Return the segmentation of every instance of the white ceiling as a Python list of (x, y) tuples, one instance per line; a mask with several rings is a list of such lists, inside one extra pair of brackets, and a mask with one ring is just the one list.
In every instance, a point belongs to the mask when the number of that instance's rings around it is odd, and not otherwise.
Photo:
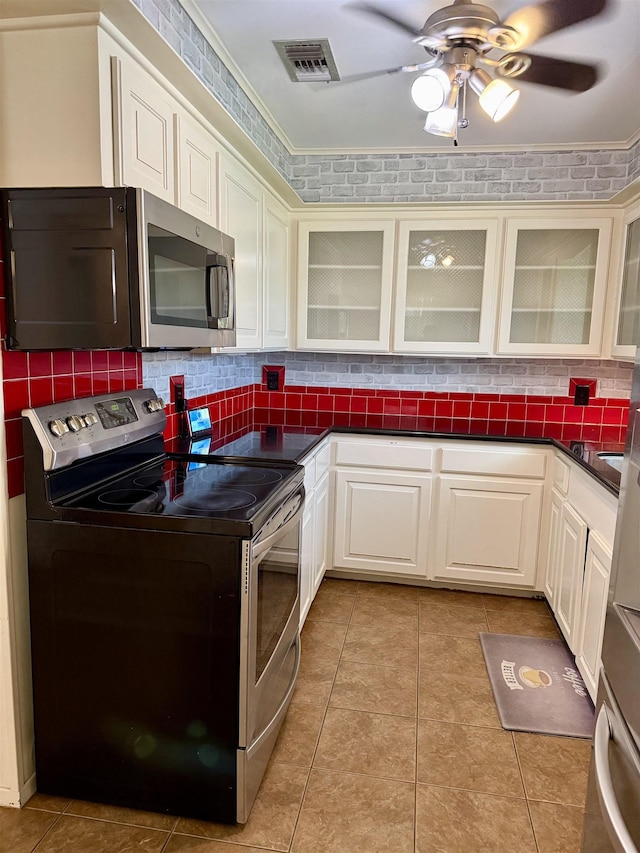
[[(291, 83), (273, 45), (272, 40), (328, 38), (341, 77), (426, 61), (426, 52), (398, 28), (347, 7), (345, 0), (191, 0), (208, 22), (252, 90), (248, 93), (294, 153), (359, 151), (402, 152), (450, 149), (453, 141), (424, 133), (424, 116), (410, 100), (409, 89), (415, 74), (399, 73), (351, 83)], [(637, 138), (640, 126), (640, 0), (612, 0), (600, 16), (544, 38), (531, 48), (534, 53), (599, 64), (603, 72), (600, 80), (590, 91), (576, 95), (520, 81), (521, 98), (512, 113), (501, 124), (493, 124), (479, 108), (475, 95), (468, 96), (469, 127), (459, 133), (461, 150), (524, 150), (558, 148), (625, 147)], [(419, 29), (432, 12), (448, 4), (447, 0), (374, 0), (382, 8)], [(524, 0), (485, 0), (503, 20), (513, 10), (529, 4)]]

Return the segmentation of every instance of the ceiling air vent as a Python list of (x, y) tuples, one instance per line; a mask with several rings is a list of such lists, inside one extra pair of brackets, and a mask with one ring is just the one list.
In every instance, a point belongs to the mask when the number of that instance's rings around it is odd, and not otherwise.
[(291, 80), (295, 82), (321, 82), (336, 81), (340, 79), (334, 59), (332, 55), (328, 39), (309, 39), (307, 40), (281, 41), (273, 42)]

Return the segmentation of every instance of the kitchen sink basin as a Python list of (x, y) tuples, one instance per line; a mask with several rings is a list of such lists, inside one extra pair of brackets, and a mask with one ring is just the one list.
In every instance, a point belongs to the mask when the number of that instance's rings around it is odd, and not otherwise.
[(598, 452), (596, 456), (610, 466), (619, 471), (622, 471), (624, 456), (622, 452), (618, 453), (612, 452)]

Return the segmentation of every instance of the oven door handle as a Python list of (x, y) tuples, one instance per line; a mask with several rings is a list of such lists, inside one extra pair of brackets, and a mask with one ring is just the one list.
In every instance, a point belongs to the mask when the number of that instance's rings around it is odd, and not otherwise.
[(271, 548), (275, 542), (281, 538), (292, 528), (297, 524), (304, 507), (304, 487), (302, 487), (288, 502), (298, 501), (298, 505), (294, 514), (288, 519), (272, 533), (268, 535), (263, 539), (258, 541), (253, 545), (251, 553), (252, 560), (256, 559)]
[(594, 740), (594, 777), (603, 819), (614, 850), (618, 853), (638, 853), (638, 849), (630, 835), (619, 807), (612, 782), (609, 761), (609, 743), (612, 738), (624, 751), (625, 747), (620, 741), (615, 739), (612, 725), (606, 705), (603, 703), (598, 714), (595, 727)]

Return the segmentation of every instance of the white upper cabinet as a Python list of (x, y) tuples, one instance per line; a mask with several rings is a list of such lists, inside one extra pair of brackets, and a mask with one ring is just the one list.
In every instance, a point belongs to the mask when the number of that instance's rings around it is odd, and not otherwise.
[(176, 103), (150, 75), (131, 60), (120, 60), (113, 58), (112, 71), (115, 129), (115, 170), (116, 184), (143, 188), (171, 203), (175, 202), (174, 132), (174, 115), (178, 108)]
[(491, 349), (497, 291), (496, 266), (498, 258), (498, 220), (430, 221), (399, 222), (397, 284), (393, 350), (400, 352), (433, 353), (490, 353)]
[(256, 180), (238, 163), (223, 155), (220, 159), (220, 212), (221, 230), (235, 239), (236, 313), (236, 347), (240, 349), (259, 349), (262, 345), (262, 312), (263, 308), (262, 291), (262, 189)]
[(216, 228), (218, 224), (217, 194), (217, 169), (218, 149), (212, 136), (208, 133), (193, 120), (184, 115), (175, 115), (177, 180), (177, 206)]
[(502, 308), (499, 327), (498, 352), (534, 355), (597, 355), (601, 354), (603, 322), (611, 239), (612, 219), (569, 218), (563, 219), (511, 219), (507, 221)]
[(264, 195), (264, 244), (263, 349), (285, 349), (289, 347), (290, 313), (290, 226), (288, 212), (269, 194)]
[(626, 234), (622, 272), (618, 301), (617, 321), (612, 352), (613, 357), (634, 358), (636, 348), (640, 343), (640, 204), (636, 204), (629, 211), (625, 221)]
[(301, 222), (299, 228), (299, 256), (298, 325), (297, 348), (302, 349), (353, 351), (389, 351), (393, 265), (394, 221), (327, 221), (323, 222)]

